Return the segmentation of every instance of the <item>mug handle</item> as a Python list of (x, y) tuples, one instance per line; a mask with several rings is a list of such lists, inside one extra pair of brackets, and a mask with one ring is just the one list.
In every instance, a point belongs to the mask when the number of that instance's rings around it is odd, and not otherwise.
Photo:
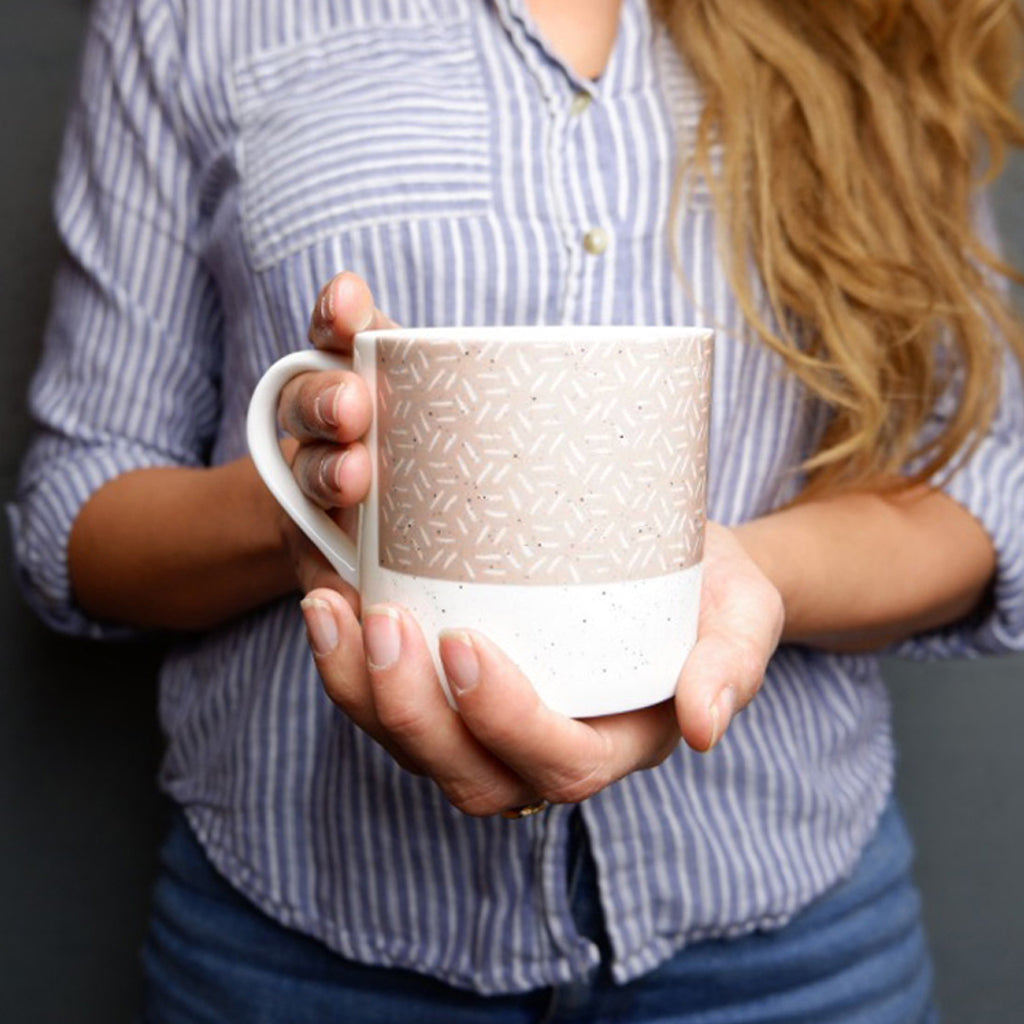
[(352, 370), (351, 358), (314, 350), (293, 353), (280, 359), (269, 368), (257, 384), (249, 404), (246, 425), (248, 447), (257, 470), (278, 503), (327, 559), (336, 572), (349, 584), (358, 589), (358, 557), (356, 545), (325, 511), (308, 498), (299, 486), (281, 450), (278, 438), (277, 409), (281, 392), (288, 381), (301, 373), (315, 371)]

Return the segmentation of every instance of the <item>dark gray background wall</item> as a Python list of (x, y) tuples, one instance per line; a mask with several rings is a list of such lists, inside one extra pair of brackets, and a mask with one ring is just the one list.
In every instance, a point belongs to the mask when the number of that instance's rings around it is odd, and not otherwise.
[[(51, 636), (23, 608), (11, 578), (9, 541), (4, 530), (0, 539), (0, 958), (0, 1020), (9, 1024), (115, 1024), (132, 1020), (139, 993), (137, 954), (164, 810), (153, 787), (160, 742), (154, 719), (154, 668), (159, 652), (154, 646), (105, 647)], [(1024, 882), (1020, 868), (1024, 837), (1024, 741), (1024, 658), (977, 663), (889, 667), (901, 755), (899, 785), (919, 848), (918, 866), (938, 970), (938, 987), (948, 1024), (1011, 1024), (1024, 1019)], [(87, 7), (83, 0), (1, 0), (0, 22), (0, 322), (3, 326), (0, 377), (0, 500), (9, 499), (29, 426), (22, 397), (35, 361), (56, 251), (48, 204), (62, 120)], [(1024, 160), (1017, 159), (999, 192), (1000, 224), (1018, 263), (1024, 262)]]

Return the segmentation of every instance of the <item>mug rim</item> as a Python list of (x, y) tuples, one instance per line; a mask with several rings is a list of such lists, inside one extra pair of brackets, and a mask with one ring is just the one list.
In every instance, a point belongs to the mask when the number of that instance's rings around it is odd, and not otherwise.
[(653, 343), (668, 340), (707, 340), (714, 336), (713, 328), (700, 325), (627, 325), (536, 324), (532, 325), (436, 326), (419, 328), (411, 327), (382, 328), (358, 332), (355, 336), (355, 343), (385, 340), (435, 342), (463, 342), (504, 343), (522, 345), (563, 342), (580, 343), (588, 341), (605, 342)]

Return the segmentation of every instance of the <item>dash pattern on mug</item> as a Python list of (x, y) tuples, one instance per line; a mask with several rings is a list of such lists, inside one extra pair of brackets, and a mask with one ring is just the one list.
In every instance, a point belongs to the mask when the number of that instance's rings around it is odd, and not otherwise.
[(664, 337), (631, 342), (629, 338), (581, 345), (560, 339), (526, 346), (498, 341), (435, 341), (426, 346), (413, 339), (382, 340), (377, 349), (377, 386), (380, 565), (394, 571), (453, 581), (540, 584), (589, 583), (653, 578), (697, 564), (701, 559), (705, 500), (710, 359), (694, 359), (693, 346), (712, 341)]

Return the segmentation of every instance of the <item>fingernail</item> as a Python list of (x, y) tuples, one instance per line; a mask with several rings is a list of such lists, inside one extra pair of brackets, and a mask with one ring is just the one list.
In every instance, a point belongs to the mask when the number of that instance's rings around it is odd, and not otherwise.
[(328, 655), (337, 648), (339, 640), (338, 628), (332, 610), (326, 601), (313, 597), (306, 597), (299, 603), (302, 609), (311, 646), (318, 658)]
[(707, 749), (709, 751), (714, 748), (730, 724), (735, 709), (735, 693), (732, 687), (725, 687), (710, 704), (708, 708), (712, 725), (712, 734)]
[(315, 415), (323, 425), (333, 428), (338, 426), (341, 421), (341, 405), (342, 395), (346, 387), (346, 384), (336, 384), (319, 394), (316, 399), (314, 409)]
[(320, 296), (319, 313), (320, 319), (326, 324), (333, 322), (335, 311), (335, 300), (334, 296), (335, 286), (335, 282), (333, 279), (324, 289)]
[(364, 643), (368, 666), (374, 670), (386, 670), (396, 664), (401, 654), (401, 624), (396, 610), (386, 606), (371, 606), (363, 612), (363, 627)]
[(323, 491), (328, 492), (340, 492), (339, 474), (340, 468), (349, 453), (347, 449), (327, 456), (319, 460), (319, 468), (320, 484)]
[(439, 638), (443, 645), (443, 662), (447, 678), (452, 691), (457, 695), (465, 694), (478, 684), (480, 672), (479, 659), (472, 638), (466, 632), (445, 630), (441, 632)]

